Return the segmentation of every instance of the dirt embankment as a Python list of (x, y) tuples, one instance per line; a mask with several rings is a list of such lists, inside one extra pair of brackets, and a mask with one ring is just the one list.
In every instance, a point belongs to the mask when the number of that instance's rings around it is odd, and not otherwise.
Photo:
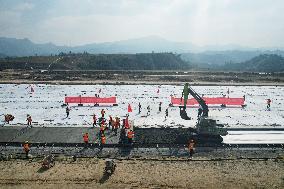
[(0, 188), (62, 188), (134, 188), (226, 188), (284, 188), (284, 160), (273, 160), (261, 161), (247, 160), (199, 161), (179, 161), (178, 159), (164, 160), (143, 160), (139, 159), (123, 160), (116, 160), (117, 168), (113, 175), (109, 176), (103, 175), (104, 164), (104, 160), (93, 158), (89, 159), (79, 159), (73, 163), (68, 159), (57, 161), (55, 167), (45, 171), (40, 168), (40, 161), (17, 160), (0, 162)]
[(176, 71), (178, 72), (170, 71), (102, 71), (90, 70), (92, 71), (68, 70), (49, 71), (43, 70), (2, 70), (0, 76), (0, 83), (13, 83), (17, 84), (24, 83), (36, 83), (59, 84), (159, 84), (178, 84), (186, 82), (189, 82), (193, 85), (284, 85), (284, 73), (273, 73), (265, 74), (267, 73), (231, 72), (190, 72)]

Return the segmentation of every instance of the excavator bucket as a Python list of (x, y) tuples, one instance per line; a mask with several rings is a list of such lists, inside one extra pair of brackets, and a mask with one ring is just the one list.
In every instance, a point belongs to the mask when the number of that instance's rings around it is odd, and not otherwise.
[(186, 111), (186, 110), (187, 109), (182, 106), (178, 107), (180, 108), (180, 117), (185, 120), (191, 120), (190, 116), (189, 118)]

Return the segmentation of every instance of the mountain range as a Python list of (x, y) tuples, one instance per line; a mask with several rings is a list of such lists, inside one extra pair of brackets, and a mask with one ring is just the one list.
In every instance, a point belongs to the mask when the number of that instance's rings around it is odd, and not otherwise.
[(188, 42), (174, 42), (155, 36), (149, 36), (147, 37), (119, 41), (100, 43), (94, 43), (78, 46), (59, 46), (52, 43), (37, 44), (26, 38), (22, 39), (0, 37), (0, 57), (13, 56), (27, 56), (59, 54), (61, 52), (67, 53), (71, 51), (75, 53), (87, 52), (93, 54), (121, 54), (161, 52), (172, 52), (180, 54), (183, 60), (205, 67), (212, 65), (223, 65), (227, 63), (238, 63), (247, 61), (256, 56), (263, 54), (276, 54), (284, 57), (284, 48), (259, 48), (259, 49), (240, 46), (238, 45), (229, 45), (207, 46), (198, 46)]

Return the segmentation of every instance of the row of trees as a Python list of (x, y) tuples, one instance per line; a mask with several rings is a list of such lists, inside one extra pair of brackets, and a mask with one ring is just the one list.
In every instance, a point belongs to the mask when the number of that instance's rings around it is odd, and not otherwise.
[(171, 53), (152, 53), (130, 54), (94, 54), (82, 53), (78, 54), (71, 53), (67, 54), (62, 54), (58, 57), (51, 56), (12, 58), (8, 60), (0, 60), (0, 68), (5, 69), (23, 69), (32, 67), (38, 69), (46, 69), (87, 70), (178, 70), (189, 69), (191, 68), (190, 64), (182, 60), (179, 55)]

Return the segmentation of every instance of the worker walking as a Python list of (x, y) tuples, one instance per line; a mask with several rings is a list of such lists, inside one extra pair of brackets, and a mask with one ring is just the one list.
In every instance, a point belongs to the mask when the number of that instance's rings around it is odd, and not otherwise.
[(141, 106), (140, 101), (138, 107), (139, 115), (141, 112)]
[(93, 116), (93, 127), (96, 126), (97, 119), (95, 113)]
[(118, 117), (116, 117), (114, 123), (113, 122), (114, 126), (114, 130), (113, 130), (115, 134), (115, 136), (117, 136), (117, 132), (119, 127), (119, 123), (120, 125)]
[(128, 143), (131, 144), (132, 144), (134, 135), (134, 132), (131, 130), (130, 129), (127, 133)]
[(66, 110), (66, 118), (69, 117), (70, 109), (67, 105)]
[(105, 112), (105, 110), (103, 108), (101, 111), (101, 117), (104, 118)]
[(85, 143), (87, 147), (89, 140), (89, 138), (88, 133), (85, 133), (83, 136), (84, 143)]
[(197, 115), (198, 119), (200, 119), (201, 116), (203, 111), (201, 107), (199, 107), (198, 110), (198, 117)]
[(151, 115), (150, 114), (150, 105), (148, 105), (147, 108), (147, 116)]
[(190, 140), (188, 146), (189, 152), (189, 156), (191, 159), (194, 153), (194, 144), (195, 146), (194, 140)]
[(27, 118), (27, 125), (29, 126), (30, 125), (31, 127), (32, 122), (32, 118), (28, 113)]
[(168, 116), (168, 107), (165, 111), (165, 120)]
[(109, 128), (110, 130), (111, 126), (113, 131), (112, 123), (113, 119), (111, 115), (109, 115)]
[(23, 149), (26, 155), (26, 159), (30, 158), (29, 157), (30, 147), (30, 145), (28, 141), (25, 141), (24, 145), (23, 143)]
[(267, 109), (270, 109), (271, 99), (267, 99)]
[(159, 105), (159, 112), (161, 112), (161, 108), (162, 102), (160, 102)]

